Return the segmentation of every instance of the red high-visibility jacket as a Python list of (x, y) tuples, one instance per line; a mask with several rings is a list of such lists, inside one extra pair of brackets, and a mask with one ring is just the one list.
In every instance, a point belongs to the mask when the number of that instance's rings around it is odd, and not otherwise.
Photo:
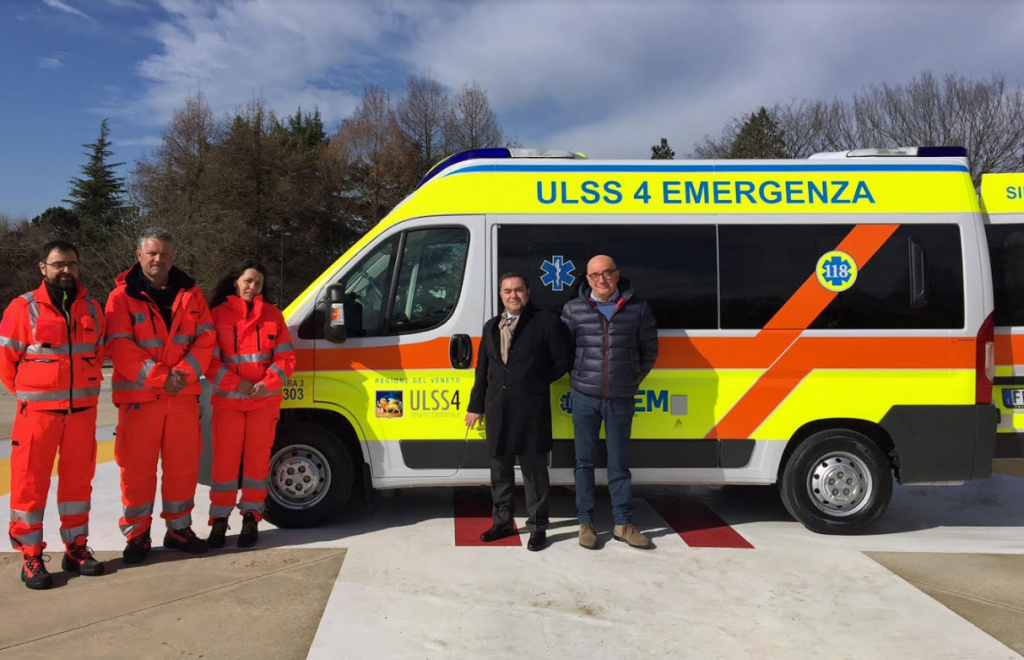
[[(212, 310), (218, 345), (206, 373), (214, 388), (212, 403), (227, 409), (252, 410), (272, 405), (279, 405), (282, 398), (281, 388), (294, 371), (296, 358), (289, 331), (282, 314), (276, 307), (263, 301), (261, 296), (255, 297), (252, 312), (248, 314), (245, 301), (237, 296), (229, 296), (226, 301)], [(250, 384), (262, 382), (267, 386), (267, 394), (254, 399), (235, 391), (243, 379)]]
[(199, 379), (208, 366), (216, 341), (213, 323), (204, 294), (184, 272), (174, 267), (169, 276), (169, 283), (179, 288), (173, 304), (171, 328), (167, 327), (158, 307), (138, 283), (141, 267), (137, 264), (116, 278), (116, 287), (109, 296), (106, 307), (107, 323), (106, 350), (114, 365), (112, 385), (114, 403), (140, 403), (155, 400), (164, 390), (165, 383), (172, 370), (185, 372), (188, 385), (178, 394), (201, 395)]
[(76, 298), (70, 309), (70, 333), (68, 320), (51, 298), (44, 280), (39, 288), (14, 299), (7, 308), (0, 323), (0, 382), (17, 397), (19, 404), (34, 410), (65, 410), (96, 406), (102, 379), (104, 315), (97, 301), (89, 295), (82, 284), (78, 282)]

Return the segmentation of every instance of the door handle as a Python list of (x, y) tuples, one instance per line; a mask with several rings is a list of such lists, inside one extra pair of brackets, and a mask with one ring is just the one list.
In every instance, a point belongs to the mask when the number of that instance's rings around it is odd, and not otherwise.
[(453, 368), (458, 369), (468, 369), (472, 364), (472, 342), (469, 335), (462, 334), (452, 335), (450, 342), (449, 351), (450, 362)]

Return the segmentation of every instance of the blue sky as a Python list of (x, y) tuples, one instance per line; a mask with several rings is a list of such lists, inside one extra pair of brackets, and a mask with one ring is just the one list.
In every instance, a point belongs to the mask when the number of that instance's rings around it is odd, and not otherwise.
[(782, 100), (848, 97), (866, 84), (904, 82), (925, 69), (983, 77), (1000, 71), (1014, 84), (1024, 81), (1024, 3), (1008, 0), (786, 1), (700, 1), (492, 0), (336, 2), (325, 0), (257, 0), (205, 2), (194, 0), (0, 0), (0, 215), (31, 216), (61, 201), (84, 159), (81, 144), (96, 139), (101, 119), (109, 117), (117, 160), (129, 163), (158, 143), (163, 125), (189, 92), (201, 88), (219, 116), (261, 94), (280, 114), (317, 105), (332, 129), (354, 109), (365, 84), (379, 81), (396, 95), (409, 75), (429, 72), (453, 90), (475, 80), (487, 89), (503, 128), (526, 146), (572, 149), (599, 158), (647, 158), (650, 146), (665, 136), (680, 155), (706, 134), (718, 134), (726, 118)]

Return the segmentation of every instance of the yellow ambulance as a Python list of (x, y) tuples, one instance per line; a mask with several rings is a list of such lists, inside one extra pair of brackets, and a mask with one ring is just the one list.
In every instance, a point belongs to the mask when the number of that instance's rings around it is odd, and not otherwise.
[(996, 365), (994, 402), (999, 406), (1000, 416), (995, 454), (995, 458), (1019, 458), (1024, 456), (1024, 174), (1019, 173), (983, 174), (981, 195), (992, 268), (995, 303), (995, 331)]
[[(630, 460), (635, 484), (777, 484), (789, 513), (809, 528), (824, 533), (854, 533), (879, 518), (889, 502), (894, 477), (904, 484), (954, 484), (990, 476), (998, 414), (991, 401), (994, 371), (993, 292), (984, 224), (963, 148), (919, 148), (822, 154), (792, 161), (593, 161), (568, 152), (492, 149), (457, 154), (434, 167), (415, 191), (296, 298), (285, 312), (298, 354), (298, 368), (284, 389), (283, 413), (272, 458), (268, 517), (279, 526), (314, 526), (346, 505), (354, 490), (490, 483), (484, 433), (463, 426), (482, 325), (499, 311), (498, 275), (511, 269), (529, 275), (534, 304), (557, 313), (577, 291), (590, 256), (609, 253), (655, 313), (659, 328), (660, 358), (636, 395)], [(552, 484), (573, 484), (572, 397), (567, 378), (551, 388), (555, 447), (549, 458)]]

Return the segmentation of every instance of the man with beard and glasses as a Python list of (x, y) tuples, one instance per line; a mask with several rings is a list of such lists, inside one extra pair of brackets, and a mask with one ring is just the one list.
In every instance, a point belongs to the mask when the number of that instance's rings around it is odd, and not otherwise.
[(59, 450), (57, 503), (61, 522), (60, 534), (65, 546), (62, 570), (92, 576), (104, 574), (104, 564), (96, 561), (86, 543), (96, 451), (96, 410), (102, 377), (104, 316), (100, 306), (77, 279), (80, 267), (78, 249), (68, 241), (54, 240), (44, 245), (39, 254), (39, 267), (44, 280), (37, 289), (12, 300), (0, 322), (0, 380), (17, 398), (17, 412), (11, 436), (11, 514), (9, 532), (14, 548), (22, 554), (21, 580), (31, 589), (49, 589), (53, 583), (43, 561), (42, 522), (55, 458)]

